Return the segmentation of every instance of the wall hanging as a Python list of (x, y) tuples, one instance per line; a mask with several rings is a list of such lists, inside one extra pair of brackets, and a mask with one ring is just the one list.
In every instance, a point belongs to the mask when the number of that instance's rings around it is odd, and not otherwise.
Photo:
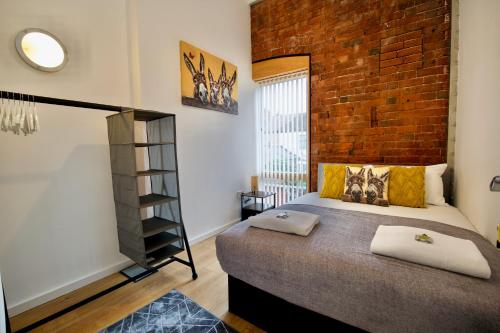
[(236, 66), (209, 53), (185, 42), (181, 40), (180, 46), (181, 87), (182, 104), (202, 108), (238, 115), (238, 95), (237, 68)]

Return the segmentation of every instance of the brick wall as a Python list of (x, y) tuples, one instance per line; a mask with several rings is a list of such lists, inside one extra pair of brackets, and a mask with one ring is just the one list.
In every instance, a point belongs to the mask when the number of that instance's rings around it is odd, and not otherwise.
[(375, 163), (386, 164), (428, 164), (446, 162), (448, 109), (450, 34), (450, 4), (448, 0), (429, 1), (417, 0), (265, 0), (251, 7), (252, 35), (252, 57), (254, 61), (276, 56), (304, 53), (311, 53), (311, 189), (316, 190), (317, 162)]

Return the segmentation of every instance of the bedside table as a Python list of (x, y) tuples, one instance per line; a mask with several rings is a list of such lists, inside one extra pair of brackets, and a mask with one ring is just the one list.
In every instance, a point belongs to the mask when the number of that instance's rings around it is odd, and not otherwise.
[[(253, 216), (268, 210), (276, 207), (276, 194), (269, 192), (258, 191), (254, 192), (246, 192), (241, 195), (241, 221), (248, 219), (248, 217)], [(273, 198), (273, 204), (264, 203), (265, 199), (272, 196)], [(248, 205), (246, 198), (249, 198), (250, 203)], [(259, 204), (258, 199), (261, 199)]]

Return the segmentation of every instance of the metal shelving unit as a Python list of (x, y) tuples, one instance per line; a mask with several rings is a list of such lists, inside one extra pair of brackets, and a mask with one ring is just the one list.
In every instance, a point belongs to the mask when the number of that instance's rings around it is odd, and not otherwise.
[[(175, 115), (151, 111), (131, 110), (107, 116), (113, 185), (120, 251), (147, 270), (164, 261), (171, 259), (177, 254), (185, 250), (187, 251), (194, 279), (196, 275), (182, 220), (177, 163)], [(145, 135), (136, 137), (137, 122), (145, 122)], [(137, 160), (137, 149), (144, 149), (144, 160)], [(145, 164), (145, 170), (137, 170), (137, 164)], [(149, 188), (149, 193), (141, 193), (140, 188)], [(141, 142), (140, 137), (147, 137), (146, 142)]]

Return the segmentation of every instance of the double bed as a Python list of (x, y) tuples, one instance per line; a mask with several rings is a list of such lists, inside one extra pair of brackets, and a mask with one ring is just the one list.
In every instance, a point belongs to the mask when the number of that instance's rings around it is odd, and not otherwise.
[[(310, 193), (280, 208), (313, 213), (321, 216), (319, 225), (306, 237), (254, 228), (245, 221), (234, 226), (216, 238), (217, 255), (223, 269), (229, 276), (229, 310), (269, 331), (316, 331), (323, 327), (322, 331), (421, 332), (500, 332), (500, 253), (476, 231), (472, 224), (453, 206), (430, 206), (424, 209), (393, 206), (383, 207), (343, 202), (339, 200), (319, 198), (318, 193)], [(418, 227), (473, 241), (489, 263), (492, 273), (489, 281), (370, 253), (370, 244), (378, 226), (383, 224)]]

